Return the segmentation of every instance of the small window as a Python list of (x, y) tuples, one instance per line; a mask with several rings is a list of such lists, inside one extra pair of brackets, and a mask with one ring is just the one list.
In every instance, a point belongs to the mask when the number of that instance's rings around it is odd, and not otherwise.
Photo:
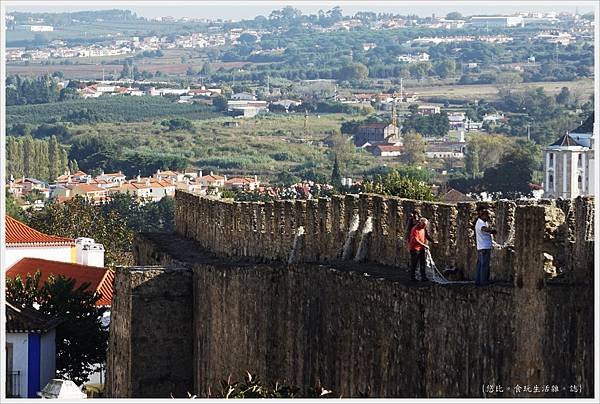
[(549, 158), (550, 164), (553, 164), (554, 158), (554, 153), (549, 153)]
[(552, 174), (550, 174), (549, 177), (549, 185), (548, 183), (549, 189), (554, 190), (554, 178)]
[(582, 167), (582, 154), (578, 154), (578, 167)]
[(578, 177), (578, 189), (582, 190), (581, 189), (583, 188), (582, 177), (580, 174)]

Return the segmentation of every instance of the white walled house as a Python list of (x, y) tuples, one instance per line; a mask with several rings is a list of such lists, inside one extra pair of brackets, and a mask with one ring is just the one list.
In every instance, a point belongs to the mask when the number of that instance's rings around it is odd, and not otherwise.
[(61, 237), (44, 234), (26, 225), (7, 215), (6, 218), (6, 237), (5, 260), (5, 268), (9, 268), (23, 257), (38, 258), (42, 258), (55, 261), (66, 262), (75, 262), (76, 258), (75, 253), (75, 240)]
[(16, 398), (38, 398), (37, 394), (49, 381), (55, 377), (56, 369), (56, 358), (55, 327), (61, 323), (60, 319), (49, 317), (32, 309), (23, 309), (6, 301), (6, 344), (5, 348), (6, 358), (6, 396)]
[(593, 115), (579, 127), (572, 132), (566, 134), (545, 149), (544, 154), (544, 198), (560, 198), (569, 199), (581, 196), (594, 195), (595, 168), (594, 155), (594, 132)]
[(34, 229), (7, 215), (6, 216), (6, 237), (5, 260), (5, 268), (9, 268), (19, 261), (24, 258), (36, 258), (67, 263), (75, 263), (99, 267), (104, 267), (104, 248), (101, 244), (95, 243), (93, 239), (85, 238), (74, 239), (45, 234)]

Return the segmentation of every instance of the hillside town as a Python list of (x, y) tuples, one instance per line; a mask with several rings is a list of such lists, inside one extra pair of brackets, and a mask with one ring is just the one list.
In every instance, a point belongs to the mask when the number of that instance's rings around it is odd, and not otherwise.
[[(239, 28), (226, 29), (226, 24), (234, 21), (213, 22), (200, 19), (162, 17), (157, 20), (163, 22), (199, 22), (207, 24), (206, 32), (197, 32), (186, 35), (173, 35), (123, 38), (121, 33), (112, 34), (102, 43), (98, 43), (88, 46), (67, 46), (64, 41), (56, 40), (50, 42), (48, 46), (34, 49), (8, 48), (6, 52), (6, 61), (44, 60), (66, 58), (84, 58), (123, 55), (141, 51), (157, 51), (169, 49), (208, 48), (239, 44), (244, 35), (253, 36), (257, 42), (265, 35), (277, 35), (283, 31), (276, 29), (272, 30), (260, 29), (246, 30)], [(531, 39), (566, 45), (590, 34), (591, 25), (589, 21), (580, 19), (577, 14), (549, 12), (547, 13), (521, 13), (511, 16), (478, 17), (450, 20), (435, 15), (425, 18), (399, 18), (349, 19), (337, 22), (328, 28), (309, 23), (304, 25), (305, 29), (317, 32), (332, 32), (359, 29), (382, 30), (404, 28), (441, 28), (450, 31), (470, 27), (533, 27), (543, 29), (538, 33), (533, 35)], [(512, 41), (511, 37), (504, 35), (468, 36), (423, 37), (408, 42), (417, 44), (462, 42), (476, 40), (491, 42), (503, 42)], [(54, 26), (45, 25), (43, 19), (29, 19), (26, 24), (16, 24), (14, 16), (6, 14), (6, 29), (36, 32), (54, 32)], [(572, 33), (555, 31), (551, 28), (565, 23), (575, 31)], [(398, 60), (413, 62), (412, 56), (398, 55)], [(277, 49), (262, 50), (262, 53), (269, 53), (282, 51)], [(366, 44), (368, 50), (375, 48), (375, 44)], [(428, 60), (417, 57), (417, 60)]]

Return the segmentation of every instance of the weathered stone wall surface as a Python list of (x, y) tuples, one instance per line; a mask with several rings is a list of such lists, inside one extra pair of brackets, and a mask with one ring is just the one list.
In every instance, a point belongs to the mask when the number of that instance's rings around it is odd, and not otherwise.
[(118, 268), (115, 278), (107, 366), (106, 392), (108, 397), (132, 397), (141, 398), (178, 396), (183, 398), (192, 387), (193, 339), (192, 317), (193, 319), (192, 272), (184, 269), (172, 269), (161, 267), (134, 267), (132, 268)]
[[(424, 202), (370, 194), (338, 196), (328, 199), (268, 202), (237, 202), (207, 198), (180, 191), (176, 193), (176, 232), (197, 241), (201, 246), (220, 255), (235, 257), (249, 257), (271, 260), (302, 262), (326, 262), (339, 259), (354, 259), (402, 267), (406, 267), (409, 260), (407, 247), (408, 217), (415, 207), (420, 207), (423, 216), (430, 219), (430, 233), (436, 242), (431, 247), (432, 255), (439, 269), (455, 268), (461, 271), (466, 278), (473, 279), (476, 257), (473, 223), (476, 219), (476, 203), (460, 203), (456, 205)], [(512, 279), (511, 265), (514, 259), (513, 240), (516, 203), (507, 201), (489, 204), (495, 213), (495, 222), (498, 232), (496, 240), (502, 247), (493, 251), (492, 268), (493, 279), (507, 281)], [(303, 229), (303, 234), (297, 235), (299, 228)]]
[[(317, 381), (348, 398), (368, 390), (372, 397), (481, 397), (483, 384), (501, 384), (506, 390), (496, 396), (515, 397), (506, 387), (560, 385), (559, 393), (522, 393), (516, 397), (591, 397), (594, 391), (593, 200), (587, 197), (571, 201), (528, 203), (499, 202), (495, 207), (498, 241), (507, 245), (495, 252), (496, 272), (504, 281), (484, 288), (468, 284), (441, 285), (408, 283), (398, 274), (406, 259), (404, 219), (415, 201), (366, 196), (304, 202), (230, 203), (177, 194), (177, 235), (141, 235), (136, 241), (135, 255), (139, 265), (184, 266), (178, 281), (176, 272), (156, 272), (145, 299), (137, 297), (141, 282), (136, 270), (117, 272), (116, 287), (120, 287), (113, 308), (107, 388), (113, 397), (162, 397), (188, 390), (202, 395), (229, 375), (240, 377), (247, 369), (268, 382), (283, 381), (300, 386), (311, 386)], [(421, 211), (432, 220), (432, 235), (440, 241), (432, 251), (437, 262), (462, 267), (466, 276), (472, 277), (470, 262), (474, 260), (472, 223), (476, 206), (472, 204), (447, 205), (424, 204)], [(138, 354), (137, 349), (147, 347), (150, 339), (181, 346), (166, 356)], [(188, 290), (185, 295), (147, 311), (150, 296), (167, 296), (174, 290)], [(168, 317), (165, 328), (155, 324), (153, 333), (147, 334), (147, 325)], [(140, 391), (141, 384), (156, 383), (150, 395)], [(580, 394), (569, 393), (569, 385), (582, 386)], [(361, 241), (360, 233), (372, 226), (372, 232)], [(366, 257), (361, 264), (352, 259), (357, 255)]]
[(450, 287), (412, 287), (356, 273), (349, 274), (305, 264), (288, 268), (264, 267), (220, 267), (201, 265), (194, 269), (195, 289), (195, 391), (204, 393), (229, 374), (240, 375), (246, 370), (256, 373), (262, 380), (287, 382), (299, 386), (313, 386), (318, 379), (324, 386), (348, 397), (369, 391), (372, 397), (481, 397), (483, 384), (509, 380), (513, 350), (516, 344), (511, 335), (513, 306), (510, 288), (500, 287), (478, 290), (469, 285)]

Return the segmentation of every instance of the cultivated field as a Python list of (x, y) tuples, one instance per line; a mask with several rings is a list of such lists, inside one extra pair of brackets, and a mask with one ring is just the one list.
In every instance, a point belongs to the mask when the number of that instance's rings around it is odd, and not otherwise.
[[(498, 90), (496, 86), (492, 85), (460, 85), (431, 86), (424, 86), (406, 87), (407, 91), (416, 92), (420, 98), (433, 97), (449, 98), (460, 100), (472, 100), (483, 99), (490, 100), (497, 97)], [(573, 94), (577, 94), (586, 99), (594, 93), (594, 79), (582, 79), (575, 81), (545, 82), (538, 82), (522, 83), (518, 85), (518, 90), (532, 89), (542, 87), (548, 94), (558, 94), (562, 87), (568, 87)]]

